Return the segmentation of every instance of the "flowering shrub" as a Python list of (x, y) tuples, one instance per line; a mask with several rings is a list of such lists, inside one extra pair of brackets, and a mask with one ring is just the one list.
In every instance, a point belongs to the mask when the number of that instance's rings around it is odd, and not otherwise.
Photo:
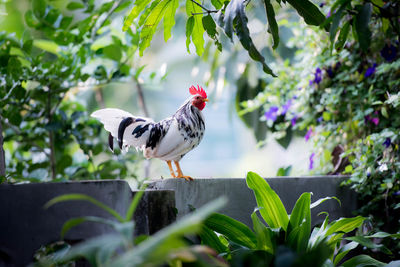
[[(400, 72), (399, 15), (395, 8), (399, 5), (394, 2), (375, 4), (374, 8), (364, 1), (338, 1), (330, 6), (326, 4), (326, 11), (332, 11), (330, 36), (321, 31), (292, 27), (297, 32), (290, 42), (296, 48), (301, 48), (296, 55), (294, 64), (290, 67), (285, 67), (278, 72), (279, 79), (273, 81), (254, 99), (243, 104), (250, 111), (260, 106), (266, 111), (261, 120), (266, 122), (268, 128), (278, 140), (286, 137), (289, 141), (293, 133), (304, 137), (307, 142), (314, 141), (314, 148), (309, 157), (309, 168), (313, 173), (332, 174), (351, 174), (347, 183), (359, 193), (361, 206), (358, 212), (362, 215), (370, 218), (373, 227), (390, 232), (398, 232), (400, 216), (400, 153), (399, 149), (400, 119), (398, 111), (400, 104)], [(369, 23), (363, 26), (369, 37), (362, 36), (357, 30), (357, 21), (363, 13), (368, 11)], [(354, 27), (352, 36), (341, 37), (343, 31), (349, 32), (349, 27)], [(390, 10), (390, 18), (384, 10)]]

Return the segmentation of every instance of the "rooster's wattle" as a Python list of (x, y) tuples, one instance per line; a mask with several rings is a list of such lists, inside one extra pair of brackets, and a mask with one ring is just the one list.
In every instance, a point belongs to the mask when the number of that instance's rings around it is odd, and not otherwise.
[[(167, 162), (172, 177), (178, 178), (193, 179), (189, 176), (184, 176), (179, 164), (180, 159), (188, 152), (197, 146), (203, 138), (205, 127), (204, 119), (201, 111), (203, 110), (208, 100), (206, 92), (198, 85), (196, 89), (193, 85), (189, 90), (192, 96), (176, 111), (174, 115), (158, 122), (157, 123), (148, 118), (138, 117), (119, 109), (109, 108), (98, 110), (92, 113), (91, 116), (97, 118), (104, 124), (104, 128), (109, 132), (109, 146), (113, 152), (113, 139), (117, 138), (120, 149), (124, 146), (131, 146), (143, 151), (145, 158), (158, 158)], [(171, 161), (174, 161), (177, 169), (177, 174), (173, 171)]]

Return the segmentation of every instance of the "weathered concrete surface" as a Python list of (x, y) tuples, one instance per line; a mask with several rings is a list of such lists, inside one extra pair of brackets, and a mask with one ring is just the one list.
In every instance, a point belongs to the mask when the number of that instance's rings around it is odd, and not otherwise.
[[(112, 208), (120, 214), (125, 215), (134, 193), (125, 181), (109, 180), (96, 181), (10, 185), (0, 185), (0, 266), (25, 266), (32, 261), (32, 256), (39, 247), (59, 240), (62, 226), (68, 219), (84, 216), (96, 216), (112, 219), (111, 215), (94, 205), (85, 201), (70, 201), (56, 204), (47, 210), (43, 208), (44, 204), (51, 199), (62, 194), (79, 193), (91, 196)], [(156, 191), (150, 190), (145, 193), (134, 216), (137, 227), (134, 234), (151, 234), (175, 220), (174, 207), (174, 191)], [(113, 229), (109, 226), (97, 223), (86, 222), (76, 227), (72, 228), (64, 239), (71, 243), (75, 243), (101, 234), (113, 232)]]
[[(256, 201), (252, 190), (247, 187), (245, 179), (241, 178), (237, 178), (195, 179), (189, 182), (183, 179), (170, 178), (170, 179), (149, 181), (149, 188), (175, 190), (176, 207), (178, 210), (178, 219), (186, 214), (190, 212), (191, 206), (198, 208), (210, 201), (220, 196), (224, 195), (229, 199), (227, 205), (220, 212), (244, 223), (249, 226), (252, 226), (251, 218), (250, 216), (256, 206)], [(266, 179), (272, 188), (277, 192), (288, 212), (291, 213), (293, 207), (300, 195), (304, 192), (312, 192), (312, 202), (328, 196), (335, 196), (341, 200), (341, 207), (336, 200), (328, 200), (312, 210), (312, 225), (321, 224), (325, 216), (316, 216), (322, 211), (328, 212), (330, 216), (330, 220), (350, 216), (357, 206), (356, 199), (356, 194), (347, 187), (341, 187), (340, 183), (348, 178), (343, 176), (324, 176), (322, 177), (279, 177)]]

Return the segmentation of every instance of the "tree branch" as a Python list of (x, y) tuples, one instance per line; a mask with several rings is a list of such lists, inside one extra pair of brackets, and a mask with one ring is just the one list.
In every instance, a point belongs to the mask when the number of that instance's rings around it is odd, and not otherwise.
[(134, 77), (134, 81), (135, 81), (138, 93), (138, 99), (139, 105), (143, 112), (146, 117), (149, 117), (149, 113), (145, 102), (143, 91), (141, 84), (139, 82), (136, 77)]
[[(216, 13), (219, 11), (217, 10), (211, 10), (205, 7), (201, 4), (195, 1), (196, 0), (191, 0), (192, 2), (200, 7), (204, 10), (207, 11), (205, 12), (209, 14), (212, 13)], [(192, 15), (197, 14), (195, 15), (200, 14), (202, 13), (200, 13), (192, 13)]]
[[(122, 4), (123, 0), (118, 0), (120, 1), (116, 1), (112, 7), (107, 13), (105, 18), (104, 19), (98, 26), (94, 26), (94, 27), (91, 34), (91, 39), (93, 40), (95, 36), (97, 31), (102, 27), (107, 20), (112, 14), (115, 10), (116, 9)], [(97, 21), (96, 22), (97, 24)]]

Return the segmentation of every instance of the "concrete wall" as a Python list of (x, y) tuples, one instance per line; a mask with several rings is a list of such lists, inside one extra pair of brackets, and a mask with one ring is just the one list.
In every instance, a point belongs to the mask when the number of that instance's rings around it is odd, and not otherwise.
[[(252, 224), (250, 216), (256, 206), (256, 201), (252, 190), (247, 187), (245, 179), (241, 178), (196, 179), (189, 182), (179, 178), (151, 181), (148, 188), (175, 190), (176, 207), (178, 210), (178, 219), (186, 214), (190, 212), (191, 206), (198, 208), (210, 201), (220, 196), (224, 195), (229, 199), (228, 203), (220, 212), (251, 226)], [(342, 204), (341, 207), (336, 200), (328, 200), (316, 208), (312, 209), (312, 220), (313, 226), (322, 222), (325, 216), (316, 216), (322, 211), (329, 212), (331, 220), (343, 217), (352, 216), (352, 211), (356, 210), (356, 194), (347, 187), (341, 187), (340, 183), (348, 177), (338, 176), (325, 176), (321, 177), (279, 177), (266, 179), (272, 188), (277, 192), (289, 214), (298, 198), (303, 192), (312, 192), (312, 202), (328, 196), (335, 196), (341, 200)]]
[[(98, 181), (30, 184), (12, 185), (0, 185), (0, 266), (25, 266), (31, 262), (33, 254), (42, 246), (60, 240), (60, 233), (64, 222), (71, 218), (86, 216), (95, 216), (112, 219), (111, 215), (94, 205), (85, 201), (70, 201), (56, 204), (48, 209), (43, 208), (44, 204), (51, 199), (62, 194), (79, 193), (91, 196), (105, 204), (124, 216), (134, 195), (126, 181), (109, 180)], [(174, 209), (175, 204), (173, 191), (158, 191), (150, 190), (144, 193), (134, 217), (136, 224), (135, 234), (151, 234), (174, 221), (175, 217)], [(101, 234), (113, 232), (112, 227), (103, 224), (87, 222), (73, 228), (66, 235), (65, 240), (72, 244)]]

